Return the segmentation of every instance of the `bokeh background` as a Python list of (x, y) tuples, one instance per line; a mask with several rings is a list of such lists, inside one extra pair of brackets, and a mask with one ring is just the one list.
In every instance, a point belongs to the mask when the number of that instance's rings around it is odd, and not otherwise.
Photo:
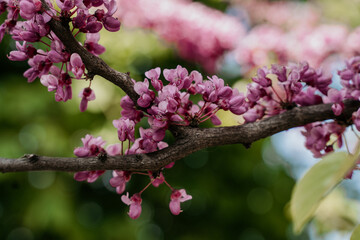
[[(215, 147), (197, 152), (176, 163), (174, 167), (164, 173), (168, 182), (177, 188), (185, 188), (194, 198), (182, 204), (184, 212), (177, 216), (172, 216), (169, 210), (170, 190), (165, 186), (151, 187), (143, 193), (143, 213), (139, 219), (133, 220), (126, 215), (128, 208), (109, 184), (111, 173), (106, 173), (102, 178), (91, 184), (74, 181), (72, 173), (54, 172), (5, 173), (0, 175), (0, 239), (12, 240), (59, 239), (79, 240), (112, 239), (182, 239), (236, 239), (245, 240), (292, 239), (296, 240), (319, 239), (347, 239), (351, 230), (359, 221), (358, 191), (356, 187), (359, 176), (355, 175), (353, 179), (342, 184), (321, 207), (314, 221), (298, 237), (292, 233), (288, 205), (294, 183), (315, 160), (301, 147), (304, 141), (298, 129), (256, 142), (248, 150), (240, 145)], [(117, 33), (102, 32), (100, 43), (108, 49), (102, 56), (108, 64), (119, 71), (130, 72), (134, 79), (143, 80), (145, 71), (155, 67), (174, 68), (179, 64), (190, 70), (198, 70), (206, 76), (216, 73), (229, 84), (243, 91), (258, 66), (307, 60), (315, 67), (334, 72), (343, 66), (343, 60), (360, 52), (360, 31), (356, 28), (360, 23), (360, 0), (279, 1), (203, 0), (194, 4), (190, 1), (161, 0), (119, 0), (118, 17), (123, 21), (122, 29)], [(30, 85), (22, 75), (28, 67), (27, 62), (10, 62), (5, 55), (15, 49), (15, 43), (5, 36), (0, 46), (0, 157), (17, 158), (28, 152), (43, 155), (72, 157), (74, 148), (81, 145), (80, 139), (89, 133), (95, 136), (102, 136), (109, 144), (118, 142), (116, 129), (112, 125), (112, 120), (120, 118), (120, 99), (124, 95), (122, 91), (103, 79), (96, 77), (92, 84), (97, 97), (96, 101), (90, 102), (87, 112), (80, 113), (78, 93), (86, 85), (81, 82), (74, 82), (73, 99), (65, 103), (54, 102), (54, 96), (37, 80)], [(125, 190), (131, 194), (140, 191), (148, 182), (148, 177), (135, 175)], [(219, 115), (225, 125), (235, 125), (243, 121), (221, 111)]]

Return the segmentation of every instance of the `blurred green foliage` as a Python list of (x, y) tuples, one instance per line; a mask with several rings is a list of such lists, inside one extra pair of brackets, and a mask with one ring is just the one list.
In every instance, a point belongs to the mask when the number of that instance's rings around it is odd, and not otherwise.
[[(255, 143), (249, 150), (239, 145), (216, 147), (197, 152), (176, 163), (173, 169), (168, 170), (164, 173), (168, 182), (177, 188), (184, 188), (193, 196), (192, 200), (181, 204), (184, 212), (177, 216), (172, 216), (169, 210), (170, 190), (165, 186), (151, 187), (143, 193), (143, 212), (139, 220), (132, 220), (127, 216), (128, 206), (122, 203), (120, 197), (108, 183), (111, 173), (106, 173), (103, 178), (92, 184), (76, 182), (70, 173), (50, 172), (8, 173), (0, 175), (0, 239), (12, 240), (55, 239), (79, 240), (112, 239), (177, 239), (181, 240), (218, 239), (262, 240), (267, 239), (287, 239), (290, 229), (285, 207), (290, 198), (293, 180), (288, 177), (281, 166), (265, 164), (262, 158), (262, 146), (267, 140)], [(123, 94), (121, 90), (101, 78), (96, 78), (93, 83), (97, 99), (89, 104), (89, 109), (84, 113), (80, 113), (78, 93), (87, 84), (80, 82), (75, 83), (72, 101), (64, 103), (55, 102), (53, 93), (49, 93), (38, 81), (28, 84), (22, 74), (28, 67), (26, 63), (9, 62), (5, 56), (14, 48), (14, 43), (6, 37), (0, 46), (0, 59), (2, 71), (0, 73), (0, 156), (16, 158), (26, 153), (54, 156), (73, 156), (72, 152), (75, 147), (81, 145), (80, 139), (88, 133), (97, 136), (101, 135), (109, 144), (117, 141), (116, 129), (112, 126), (112, 120), (120, 117), (119, 101)], [(100, 41), (109, 49), (103, 56), (104, 60), (119, 71), (130, 72), (132, 77), (142, 81), (144, 72), (152, 67), (172, 68), (179, 64), (191, 70), (202, 70), (199, 66), (181, 60), (171, 46), (166, 44), (151, 33), (146, 31), (122, 29), (119, 33), (105, 33)], [(134, 175), (126, 190), (132, 194), (141, 190), (148, 182), (148, 177)], [(268, 158), (277, 158), (274, 154)]]

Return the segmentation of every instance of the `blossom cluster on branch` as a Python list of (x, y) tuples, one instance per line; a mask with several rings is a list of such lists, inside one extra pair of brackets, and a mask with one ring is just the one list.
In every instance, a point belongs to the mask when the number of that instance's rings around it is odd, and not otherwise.
[[(85, 67), (79, 54), (69, 52), (57, 36), (52, 32), (48, 23), (51, 19), (60, 20), (65, 23), (72, 23), (72, 31), (75, 36), (80, 33), (86, 33), (86, 39), (83, 45), (88, 51), (95, 55), (101, 55), (106, 49), (98, 43), (99, 39), (99, 31), (104, 27), (106, 30), (114, 32), (120, 30), (120, 22), (112, 16), (117, 11), (117, 6), (114, 0), (86, 1), (77, 1), (71, 0), (61, 1), (57, 1), (57, 8), (50, 1), (46, 1), (46, 6), (39, 0), (24, 0), (20, 1), (8, 0), (0, 0), (1, 6), (0, 13), (8, 12), (6, 20), (0, 27), (0, 42), (6, 32), (10, 34), (15, 41), (17, 50), (10, 52), (8, 58), (13, 61), (22, 61), (27, 60), (30, 67), (23, 75), (32, 83), (36, 78), (40, 78), (40, 82), (49, 89), (47, 91), (55, 91), (55, 101), (66, 101), (72, 98), (72, 89), (71, 85), (73, 79), (81, 80), (87, 80), (91, 78), (84, 73)], [(90, 86), (83, 89), (79, 95), (82, 99), (80, 106), (81, 112), (86, 110), (88, 101), (95, 99), (95, 95)], [(44, 44), (46, 50), (41, 49), (37, 49), (31, 44), (36, 42)], [(89, 8), (102, 6), (107, 10), (99, 9), (92, 13)]]
[[(187, 126), (195, 128), (201, 123), (210, 120), (215, 125), (220, 125), (221, 121), (215, 114), (220, 110), (229, 111), (236, 115), (241, 115), (246, 123), (256, 122), (298, 107), (330, 103), (334, 114), (341, 117), (345, 100), (360, 100), (360, 57), (355, 57), (346, 62), (346, 68), (338, 72), (343, 88), (339, 90), (330, 87), (331, 77), (320, 70), (310, 67), (308, 63), (290, 64), (286, 66), (273, 64), (270, 68), (265, 67), (258, 69), (257, 74), (247, 88), (247, 92), (243, 93), (225, 84), (224, 80), (214, 75), (205, 79), (199, 71), (190, 71), (180, 66), (174, 69), (163, 69), (162, 74), (165, 80), (161, 80), (161, 69), (157, 67), (146, 72), (144, 82), (132, 80), (132, 87), (129, 91), (136, 99), (127, 95), (122, 98), (120, 104), (122, 108), (121, 117), (113, 121), (120, 142), (105, 147), (106, 142), (102, 138), (89, 135), (82, 138), (83, 146), (75, 149), (74, 154), (81, 158), (96, 157), (101, 161), (106, 161), (107, 156), (117, 156), (150, 153), (169, 147), (167, 143), (163, 141), (167, 130), (174, 126)], [(89, 80), (89, 86), (83, 89), (79, 95), (82, 99), (80, 105), (80, 111), (86, 111), (88, 101), (96, 99), (91, 84), (93, 73), (85, 72), (85, 63), (78, 53), (73, 53), (53, 30), (49, 21), (59, 21), (74, 38), (80, 32), (88, 34), (82, 48), (94, 55), (99, 55), (106, 49), (98, 44), (99, 37), (98, 33), (102, 27), (110, 31), (118, 31), (121, 23), (113, 15), (118, 7), (114, 1), (104, 0), (81, 1), (75, 0), (57, 1), (57, 8), (50, 2), (41, 2), (37, 0), (0, 0), (0, 13), (8, 12), (7, 18), (0, 28), (0, 41), (5, 33), (9, 33), (16, 42), (17, 50), (9, 53), (9, 59), (16, 61), (28, 60), (30, 67), (23, 75), (32, 83), (36, 78), (51, 91), (55, 91), (55, 101), (66, 101), (72, 98), (71, 84), (73, 79)], [(145, 172), (125, 171), (118, 169), (113, 169), (110, 185), (114, 187), (118, 194), (124, 194), (127, 184), (134, 174), (145, 175), (150, 179), (148, 184), (140, 191), (129, 197), (128, 193), (121, 197), (122, 201), (130, 207), (129, 216), (134, 219), (139, 217), (141, 213), (142, 192), (152, 185), (156, 187), (164, 183), (171, 189), (169, 208), (175, 216), (181, 212), (180, 203), (191, 199), (184, 189), (175, 189), (166, 181), (163, 173), (164, 169), (173, 167), (174, 162), (154, 171)], [(352, 118), (322, 122), (317, 122), (306, 125), (303, 134), (306, 138), (306, 147), (312, 151), (315, 157), (319, 157), (334, 150), (333, 144), (342, 145), (345, 128), (354, 123), (357, 129), (360, 130), (360, 109), (352, 113)], [(105, 171), (100, 169), (91, 171), (83, 171), (75, 173), (74, 178), (79, 181), (95, 182)], [(149, 128), (139, 127), (139, 134), (136, 134), (135, 127), (143, 118), (147, 118)], [(45, 50), (35, 48), (34, 41), (45, 44)], [(89, 11), (90, 7), (103, 7), (94, 11)], [(335, 137), (334, 141), (329, 143), (331, 135)], [(195, 102), (194, 95), (202, 99)], [(26, 20), (20, 20), (19, 16)], [(121, 77), (119, 81), (125, 81)]]

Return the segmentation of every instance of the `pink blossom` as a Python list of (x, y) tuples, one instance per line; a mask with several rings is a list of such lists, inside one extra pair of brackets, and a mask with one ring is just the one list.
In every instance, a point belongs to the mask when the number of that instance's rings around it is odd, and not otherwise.
[(136, 123), (140, 121), (140, 120), (143, 116), (143, 112), (136, 109), (134, 102), (130, 99), (130, 97), (126, 95), (126, 96), (123, 97), (120, 102), (120, 106), (123, 108), (121, 112), (121, 114), (122, 116), (134, 121)]
[(120, 141), (125, 141), (128, 139), (133, 142), (135, 141), (135, 137), (134, 133), (135, 129), (135, 122), (127, 118), (119, 118), (121, 119), (115, 120), (114, 119), (113, 124), (118, 130), (118, 137)]
[(42, 6), (42, 4), (40, 0), (21, 0), (19, 4), (20, 10), (20, 14), (22, 18), (29, 20), (33, 18), (37, 12), (41, 10)]
[(328, 94), (327, 92), (327, 97), (324, 97), (324, 103), (335, 103), (332, 105), (332, 109), (335, 115), (338, 116), (341, 114), (344, 108), (344, 103), (342, 102), (344, 99), (345, 95), (345, 91), (339, 91), (335, 89), (329, 89)]
[(85, 27), (86, 31), (89, 33), (97, 33), (102, 29), (103, 25), (94, 18), (92, 21), (88, 19), (87, 23)]
[(117, 143), (118, 144), (113, 144), (109, 145), (106, 149), (107, 154), (109, 154), (111, 156), (121, 155), (122, 149), (123, 151), (121, 144)]
[(84, 171), (78, 172), (74, 174), (74, 179), (77, 181), (86, 181), (90, 183), (91, 183), (97, 180), (99, 176), (100, 176), (106, 171), (100, 170), (96, 170), (98, 171)]
[(149, 172), (150, 178), (153, 181), (151, 182), (154, 187), (159, 187), (165, 180), (165, 178), (162, 172), (160, 172), (158, 176), (154, 177), (153, 174), (153, 172)]
[(41, 84), (47, 87), (49, 92), (57, 89), (59, 84), (59, 79), (55, 76), (50, 74), (48, 75), (42, 75), (40, 79)]
[(114, 170), (112, 174), (113, 176), (110, 180), (110, 184), (111, 186), (116, 188), (116, 192), (119, 194), (121, 194), (125, 191), (126, 183), (130, 181), (131, 177), (131, 172), (127, 171), (120, 171)]
[(86, 88), (85, 88), (80, 92), (79, 97), (83, 98), (82, 99), (80, 105), (80, 111), (83, 112), (87, 109), (88, 101), (95, 100), (95, 94), (93, 90), (89, 87), (88, 87)]
[[(320, 157), (333, 150), (333, 144), (336, 142), (339, 147), (343, 146), (342, 145), (342, 135), (346, 128), (334, 122), (328, 122), (324, 123), (315, 123), (307, 124), (304, 131), (302, 133), (306, 138), (305, 146), (314, 154), (314, 157)], [(330, 145), (327, 145), (331, 135), (335, 136), (337, 140)]]
[(163, 85), (162, 81), (160, 80), (159, 79), (161, 71), (161, 70), (158, 66), (157, 68), (149, 70), (150, 71), (145, 72), (145, 76), (151, 80), (151, 84), (152, 84), (156, 91), (160, 91), (162, 89)]
[(101, 46), (98, 42), (100, 38), (100, 37), (99, 33), (87, 33), (86, 35), (86, 39), (84, 43), (84, 47), (90, 52), (97, 56), (100, 55), (105, 52), (105, 47)]
[(142, 210), (141, 205), (142, 200), (140, 194), (138, 193), (134, 194), (130, 199), (129, 197), (129, 193), (125, 194), (127, 195), (122, 195), (121, 200), (126, 204), (130, 206), (130, 208), (128, 214), (132, 219), (137, 219), (140, 215)]
[(165, 168), (172, 168), (175, 164), (175, 162), (171, 162), (171, 163), (165, 166)]
[[(74, 149), (74, 154), (79, 157), (85, 157), (96, 156), (100, 154), (101, 153), (105, 153), (105, 151), (103, 148), (104, 144), (105, 146), (105, 141), (103, 141), (101, 137), (94, 138), (92, 135), (87, 134), (84, 138), (81, 139), (83, 143), (83, 147), (79, 147)], [(105, 171), (100, 170), (98, 171), (84, 171), (75, 173), (74, 178), (75, 180), (79, 181), (83, 181), (85, 180), (89, 182), (94, 182), (98, 177), (102, 175)]]
[[(179, 51), (179, 55), (184, 58), (193, 61), (198, 62), (209, 72), (214, 72), (216, 69), (216, 64), (225, 51), (233, 48), (244, 33), (244, 26), (235, 18), (196, 2), (177, 0), (162, 1), (159, 5), (157, 0), (117, 0), (120, 7), (114, 16), (119, 18), (124, 25), (132, 27), (137, 27), (150, 28), (166, 40), (175, 44)], [(152, 8), (152, 12), (147, 10)]]
[(79, 54), (75, 53), (73, 53), (70, 58), (71, 71), (72, 71), (77, 79), (80, 79), (84, 73), (85, 67)]
[(25, 42), (24, 41), (22, 45), (18, 42), (16, 42), (16, 49), (17, 47), (18, 51), (11, 51), (8, 57), (11, 61), (23, 61), (29, 58), (31, 58), (35, 55), (37, 50), (31, 45), (29, 45)]
[(184, 68), (179, 65), (178, 65), (176, 69), (164, 69), (163, 72), (165, 79), (171, 83), (173, 85), (174, 85), (180, 90), (184, 88), (188, 88), (190, 86), (191, 82), (191, 81), (188, 77), (188, 73), (187, 69)]
[[(74, 154), (78, 156), (78, 157), (97, 156), (99, 153), (104, 151), (104, 149), (103, 148), (106, 142), (100, 137), (95, 138), (91, 135), (87, 134), (84, 138), (81, 139), (83, 144), (83, 147), (77, 148), (75, 149)], [(87, 150), (87, 155), (82, 154), (81, 156), (76, 154), (75, 152), (76, 150), (81, 148), (82, 150), (82, 148)], [(84, 153), (84, 151), (80, 151), (83, 153)]]
[(119, 21), (113, 17), (109, 16), (106, 17), (102, 19), (104, 20), (102, 21), (105, 28), (107, 30), (111, 32), (114, 32), (119, 31), (120, 27), (120, 25), (121, 25)]
[(177, 189), (173, 190), (171, 196), (171, 200), (169, 204), (169, 206), (171, 213), (175, 215), (179, 215), (182, 211), (180, 207), (180, 203), (183, 202), (193, 199), (191, 195), (187, 195), (185, 189), (175, 190)]
[(75, 7), (75, 3), (74, 0), (56, 0), (56, 3), (62, 11), (68, 11)]

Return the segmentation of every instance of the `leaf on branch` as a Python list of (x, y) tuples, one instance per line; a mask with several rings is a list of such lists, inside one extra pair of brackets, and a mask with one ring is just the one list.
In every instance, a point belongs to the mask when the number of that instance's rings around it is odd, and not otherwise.
[(298, 234), (302, 231), (305, 225), (310, 221), (318, 207), (322, 199), (332, 191), (336, 185), (340, 183), (353, 167), (356, 163), (360, 152), (359, 151), (360, 146), (359, 143), (355, 154), (351, 155), (345, 152), (338, 152), (330, 154), (326, 156), (316, 164), (298, 181), (293, 190), (290, 205), (290, 209), (294, 225), (293, 228), (294, 232)]
[(352, 233), (350, 240), (356, 240), (360, 239), (360, 225), (357, 225)]

